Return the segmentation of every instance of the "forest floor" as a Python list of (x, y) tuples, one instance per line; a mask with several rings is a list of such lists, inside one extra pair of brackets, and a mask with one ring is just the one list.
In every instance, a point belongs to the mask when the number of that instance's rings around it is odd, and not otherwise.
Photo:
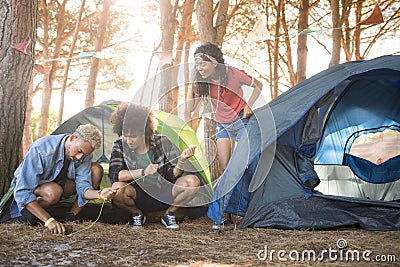
[(89, 221), (77, 223), (66, 223), (73, 236), (51, 235), (43, 225), (31, 226), (19, 223), (0, 224), (0, 266), (260, 266), (265, 265), (284, 266), (288, 265), (307, 266), (400, 266), (400, 231), (368, 231), (356, 228), (346, 228), (319, 231), (313, 230), (247, 229), (235, 229), (232, 225), (221, 232), (211, 229), (212, 221), (206, 217), (195, 219), (187, 219), (180, 221), (180, 231), (168, 230), (158, 221), (146, 223), (143, 229), (133, 229), (130, 224), (113, 224), (101, 222), (93, 223)]

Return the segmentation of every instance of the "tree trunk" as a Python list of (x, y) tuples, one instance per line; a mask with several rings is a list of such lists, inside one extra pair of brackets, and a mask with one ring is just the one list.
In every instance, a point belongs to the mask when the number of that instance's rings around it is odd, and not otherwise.
[(339, 0), (331, 0), (332, 20), (332, 26), (333, 30), (332, 35), (332, 52), (331, 59), (329, 64), (329, 68), (340, 63), (341, 40), (342, 36), (342, 28), (341, 30), (342, 25), (340, 17), (339, 4)]
[(355, 10), (356, 16), (356, 25), (354, 35), (354, 40), (355, 58), (356, 60), (360, 60), (362, 58), (361, 55), (361, 28), (359, 24), (361, 22), (362, 10), (363, 2), (361, 1), (357, 1), (356, 6), (356, 12)]
[[(172, 63), (161, 66), (161, 70), (159, 99), (158, 100), (160, 109), (167, 112), (177, 114), (177, 110), (176, 109), (178, 101), (178, 97), (179, 89), (176, 84), (176, 80), (178, 68), (172, 68)], [(176, 7), (175, 8), (171, 5), (170, 0), (160, 0), (159, 3), (160, 4), (161, 22), (162, 39), (161, 43), (162, 51), (172, 51), (174, 47), (174, 38), (178, 23), (175, 17), (175, 13)]]
[[(182, 55), (184, 51), (186, 56), (188, 51), (184, 50), (184, 46), (188, 44), (187, 40), (193, 39), (192, 38), (191, 34), (192, 28), (192, 16), (194, 9), (195, 0), (187, 0), (183, 3), (182, 10), (183, 8), (182, 14), (182, 18), (180, 23), (177, 41), (176, 51), (176, 55), (174, 60), (175, 64), (177, 64), (181, 63)], [(185, 59), (183, 63), (186, 63)]]
[[(41, 104), (41, 113), (38, 126), (38, 137), (41, 137), (47, 135), (48, 124), (49, 116), (49, 109), (51, 97), (51, 89), (49, 83), (49, 73), (46, 73), (43, 77), (42, 103)], [(49, 56), (49, 17), (46, 0), (41, 0), (41, 5), (43, 24), (43, 58), (48, 60)], [(43, 64), (47, 67), (48, 63)]]
[(275, 32), (275, 36), (273, 52), (274, 52), (273, 61), (273, 83), (274, 93), (272, 97), (272, 99), (276, 98), (278, 96), (279, 88), (279, 75), (280, 75), (278, 70), (279, 64), (279, 58), (280, 56), (279, 51), (279, 47), (280, 37), (279, 39), (280, 31), (280, 24), (283, 5), (283, 0), (279, 0), (278, 3), (276, 18)]
[(22, 148), (22, 155), (23, 157), (26, 153), (30, 145), (33, 141), (32, 131), (31, 120), (31, 116), (33, 111), (33, 107), (32, 102), (34, 96), (33, 83), (33, 78), (35, 74), (35, 71), (33, 71), (31, 80), (29, 84), (27, 96), (27, 104), (25, 116), (25, 120), (23, 133)]
[[(107, 28), (107, 25), (110, 13), (110, 9), (113, 1), (107, 0), (103, 0), (103, 10), (100, 17), (98, 32), (96, 37), (95, 50), (97, 52), (101, 52), (103, 48), (103, 44)], [(96, 85), (97, 76), (99, 71), (100, 65), (100, 59), (93, 56), (91, 66), (90, 73), (87, 90), (85, 104), (85, 108), (92, 107), (94, 104), (95, 98), (94, 94)]]
[[(227, 21), (228, 1), (222, 0), (219, 3), (217, 18), (217, 24), (214, 28), (213, 21), (213, 1), (211, 0), (197, 1), (196, 12), (199, 28), (199, 32), (200, 42), (203, 44), (207, 42), (211, 42), (219, 45), (220, 46), (222, 45), (226, 30)], [(215, 142), (216, 124), (214, 120), (212, 120), (205, 118), (204, 121), (204, 136), (206, 143), (206, 155), (216, 155), (216, 146), (210, 144)], [(211, 176), (214, 181), (220, 177), (221, 172), (218, 160), (209, 157)]]
[[(286, 63), (291, 87), (292, 86), (294, 86), (296, 82), (296, 74), (294, 70), (292, 53), (291, 42), (289, 38), (284, 38), (284, 40), (286, 47), (286, 53), (287, 61)], [(285, 36), (289, 36), (290, 32), (289, 34), (288, 24), (286, 21), (286, 16), (284, 11), (280, 14), (282, 15), (281, 24), (285, 34)], [(283, 10), (285, 10), (285, 7), (283, 7)]]
[[(42, 0), (41, 2), (43, 22), (44, 39), (43, 40), (43, 57), (46, 61), (51, 58), (59, 58), (63, 44), (66, 41), (63, 39), (64, 33), (65, 17), (66, 5), (69, 0), (63, 0), (58, 12), (57, 16), (57, 20), (56, 31), (57, 35), (55, 39), (54, 49), (52, 55), (50, 54), (51, 49), (49, 44), (50, 42), (50, 38), (49, 34), (50, 30), (50, 17), (48, 13), (48, 8), (46, 0)], [(56, 61), (52, 61), (51, 63), (45, 63), (46, 69), (50, 64), (50, 72), (45, 74), (43, 78), (42, 103), (38, 131), (38, 137), (42, 137), (48, 135), (49, 119), (51, 98), (52, 94), (52, 86), (53, 82), (56, 78), (56, 74), (60, 64)]]
[[(307, 63), (307, 56), (308, 52), (307, 41), (307, 34), (298, 34), (297, 60), (297, 64), (296, 85), (306, 79)], [(304, 30), (309, 28), (308, 27), (309, 1), (309, 0), (301, 0), (300, 5), (298, 25), (298, 31), (299, 33)]]
[[(0, 172), (2, 175), (0, 181), (0, 196), (8, 189), (13, 173), (19, 162), (19, 150), (22, 138), (25, 119), (25, 114), (27, 99), (27, 93), (32, 73), (34, 44), (36, 40), (36, 33), (38, 6), (37, 0), (15, 0), (13, 1), (3, 1), (0, 7), (0, 30), (1, 34), (0, 51), (0, 77), (0, 107)], [(27, 48), (27, 54), (18, 51), (10, 46), (31, 41)]]
[(226, 29), (228, 21), (227, 15), (229, 4), (229, 0), (220, 0), (219, 2), (215, 28), (214, 30), (214, 34), (216, 41), (217, 45), (222, 45), (224, 37), (226, 33)]
[(64, 73), (61, 87), (61, 91), (60, 102), (58, 118), (57, 122), (57, 126), (61, 126), (63, 117), (64, 101), (65, 94), (68, 78), (69, 70), (71, 62), (71, 59), (79, 33), (79, 29), (85, 5), (86, 0), (82, 0), (81, 6), (79, 12), (74, 32), (73, 40), (72, 40), (69, 53), (68, 54), (68, 59), (64, 68)]
[(216, 37), (214, 37), (213, 18), (213, 0), (200, 0), (202, 1), (197, 1), (196, 9), (196, 13), (198, 24), (199, 34), (199, 38), (201, 43), (210, 42), (216, 43)]

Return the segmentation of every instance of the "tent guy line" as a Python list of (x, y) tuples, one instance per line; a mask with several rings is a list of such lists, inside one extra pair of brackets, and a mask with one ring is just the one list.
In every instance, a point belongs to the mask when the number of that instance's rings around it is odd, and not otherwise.
[[(67, 235), (69, 237), (71, 237), (77, 234), (86, 230), (88, 230), (94, 226), (98, 221), (100, 218), (105, 204), (105, 200), (103, 200), (102, 203), (99, 213), (99, 214), (95, 221), (92, 222), (89, 226), (82, 228)], [(147, 175), (143, 175), (119, 188), (118, 189), (118, 190), (123, 188), (127, 186), (137, 182), (145, 178), (146, 176)], [(167, 162), (159, 166), (159, 168), (160, 168), (170, 163), (170, 162), (167, 161)], [(170, 160), (172, 161), (178, 159), (180, 156), (180, 155), (176, 157), (172, 159)]]

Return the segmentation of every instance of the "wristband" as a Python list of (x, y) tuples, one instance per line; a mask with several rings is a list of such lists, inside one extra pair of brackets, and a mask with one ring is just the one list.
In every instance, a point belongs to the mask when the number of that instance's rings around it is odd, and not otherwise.
[(185, 164), (187, 160), (186, 158), (181, 159), (183, 158), (179, 158), (177, 164), (178, 165), (185, 165)]
[(145, 177), (146, 176), (145, 171), (145, 169), (142, 169), (141, 174), (142, 177)]
[(45, 222), (44, 226), (45, 224), (45, 227), (48, 227), (50, 223), (51, 223), (56, 220), (52, 217), (51, 217)]
[(98, 199), (101, 199), (101, 191), (103, 190), (99, 190), (97, 196)]

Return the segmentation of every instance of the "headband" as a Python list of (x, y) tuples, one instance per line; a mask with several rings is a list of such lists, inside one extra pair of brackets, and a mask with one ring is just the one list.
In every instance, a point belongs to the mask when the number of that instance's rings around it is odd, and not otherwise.
[(209, 55), (202, 53), (198, 53), (194, 55), (195, 59), (199, 58), (200, 59), (204, 60), (207, 59), (213, 63), (216, 64), (218, 64), (218, 61), (213, 57)]

